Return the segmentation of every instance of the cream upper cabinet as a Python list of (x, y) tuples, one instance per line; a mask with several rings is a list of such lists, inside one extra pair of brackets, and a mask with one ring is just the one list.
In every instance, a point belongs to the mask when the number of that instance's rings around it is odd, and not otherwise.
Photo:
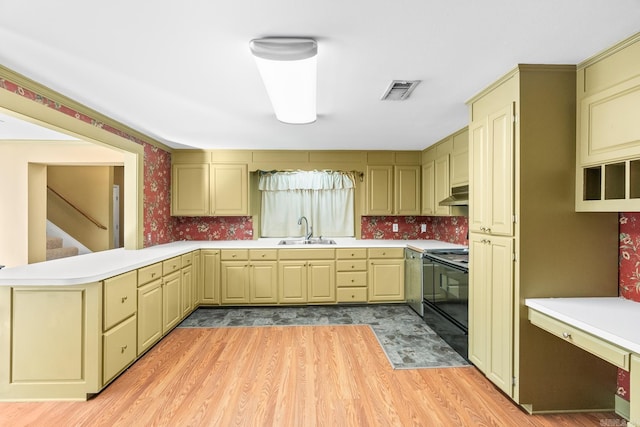
[(435, 215), (436, 211), (435, 180), (435, 160), (430, 160), (422, 164), (422, 208), (421, 215)]
[(394, 214), (399, 215), (420, 215), (420, 166), (407, 165), (397, 166), (394, 167)]
[[(574, 112), (576, 75), (574, 66), (552, 65), (520, 65), (470, 100), (469, 151), (470, 296), (469, 307), (469, 358), (495, 385), (530, 412), (589, 409), (606, 406), (605, 390), (615, 382), (615, 373), (585, 352), (568, 352), (563, 342), (531, 325), (528, 320), (524, 299), (532, 297), (591, 296), (617, 296), (617, 243), (617, 214), (576, 213), (572, 197), (575, 190), (575, 133)], [(584, 389), (592, 390), (590, 397), (603, 395), (602, 399), (585, 399)], [(576, 385), (578, 376), (586, 384)], [(607, 241), (613, 244), (595, 244)]]
[(470, 131), (471, 139), (470, 143), (471, 171), (473, 182), (470, 186), (471, 202), (469, 221), (471, 231), (500, 235), (513, 236), (514, 214), (514, 103), (510, 102), (505, 105), (498, 107), (484, 118), (470, 124)]
[(210, 175), (211, 179), (210, 214), (214, 216), (233, 216), (248, 215), (248, 173), (246, 164), (212, 164)]
[(420, 215), (420, 166), (416, 165), (375, 165), (367, 167), (366, 200), (366, 215)]
[(576, 177), (576, 211), (640, 211), (640, 121), (638, 117), (640, 104), (640, 32), (634, 36), (578, 65), (577, 80), (577, 144)]
[(176, 159), (172, 167), (171, 214), (175, 216), (241, 216), (248, 215), (249, 211), (248, 168), (247, 164), (225, 163), (209, 163), (205, 157), (181, 153)]
[(449, 168), (450, 163), (449, 160), (449, 154), (444, 154), (435, 159), (434, 166), (434, 180), (435, 187), (434, 194), (435, 198), (434, 202), (435, 206), (435, 215), (450, 215), (450, 206), (443, 206), (439, 205), (439, 202), (449, 197), (450, 193)]
[(210, 187), (209, 168), (209, 164), (173, 164), (172, 170), (171, 214), (175, 216), (202, 216), (209, 214), (209, 205)]
[(450, 181), (451, 187), (455, 187), (469, 184), (469, 133), (467, 127), (461, 131), (457, 133), (452, 137), (453, 141), (453, 148), (451, 153), (450, 168)]

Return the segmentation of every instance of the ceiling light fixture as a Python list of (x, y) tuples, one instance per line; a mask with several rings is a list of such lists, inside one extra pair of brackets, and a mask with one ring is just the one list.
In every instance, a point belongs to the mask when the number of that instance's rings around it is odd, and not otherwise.
[(277, 118), (280, 122), (295, 124), (305, 124), (314, 122), (316, 118), (316, 93), (317, 41), (307, 38), (284, 38), (274, 37), (270, 38), (255, 39), (250, 42), (250, 48), (254, 57)]

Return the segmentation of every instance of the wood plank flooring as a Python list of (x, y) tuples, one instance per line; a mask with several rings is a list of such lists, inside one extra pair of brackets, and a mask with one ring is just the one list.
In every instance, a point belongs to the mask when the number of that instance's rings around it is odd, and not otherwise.
[(139, 361), (97, 396), (86, 402), (0, 403), (0, 426), (305, 426), (582, 426), (623, 425), (621, 419), (610, 413), (531, 416), (523, 412), (491, 385), (474, 367), (400, 370), (392, 369), (369, 326), (344, 326), (256, 327), (201, 329), (175, 329)]

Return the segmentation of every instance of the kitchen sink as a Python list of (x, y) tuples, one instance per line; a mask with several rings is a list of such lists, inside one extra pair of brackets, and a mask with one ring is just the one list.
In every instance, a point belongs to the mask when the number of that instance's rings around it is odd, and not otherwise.
[(330, 239), (318, 238), (313, 238), (309, 239), (284, 239), (279, 242), (278, 245), (298, 245), (319, 244), (332, 244), (330, 245), (336, 244), (335, 240)]

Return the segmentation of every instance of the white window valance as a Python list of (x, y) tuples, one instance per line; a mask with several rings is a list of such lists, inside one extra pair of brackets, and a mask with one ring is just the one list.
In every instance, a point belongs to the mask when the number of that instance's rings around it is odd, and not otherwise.
[(354, 172), (322, 171), (303, 171), (281, 172), (261, 172), (258, 187), (261, 192), (262, 206), (261, 237), (289, 237), (304, 236), (306, 232), (305, 224), (298, 224), (300, 217), (305, 216), (313, 230), (314, 236), (339, 237), (354, 237), (354, 191), (355, 185)]
[(344, 189), (355, 188), (354, 174), (350, 172), (332, 171), (303, 171), (279, 172), (261, 172), (259, 182), (259, 190), (264, 191), (312, 190), (325, 190)]

